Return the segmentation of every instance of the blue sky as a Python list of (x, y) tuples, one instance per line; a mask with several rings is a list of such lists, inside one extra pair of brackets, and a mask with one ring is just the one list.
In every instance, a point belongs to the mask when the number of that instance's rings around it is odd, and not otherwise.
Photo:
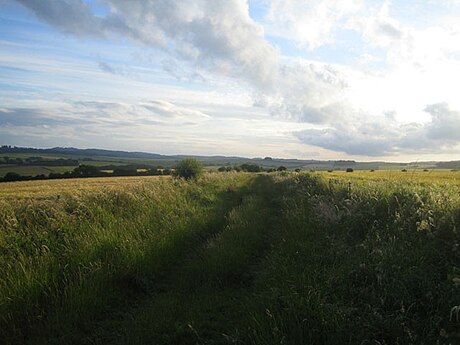
[(324, 159), (403, 160), (460, 159), (460, 40), (460, 2), (453, 0), (434, 1), (296, 0), (197, 0), (166, 2), (162, 1), (80, 0), (0, 0), (0, 144), (41, 147), (58, 146), (92, 147), (174, 154), (265, 156)]

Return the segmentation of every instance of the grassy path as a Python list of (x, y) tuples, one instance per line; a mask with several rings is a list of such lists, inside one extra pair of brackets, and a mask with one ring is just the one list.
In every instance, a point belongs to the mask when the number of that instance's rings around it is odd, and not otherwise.
[(270, 178), (266, 176), (259, 176), (249, 188), (252, 192), (243, 197), (240, 204), (232, 209), (227, 215), (225, 224), (198, 246), (187, 256), (183, 258), (175, 268), (149, 289), (149, 297), (120, 319), (105, 324), (106, 330), (98, 333), (87, 339), (86, 343), (149, 344), (163, 344), (232, 343), (239, 336), (234, 332), (242, 327), (240, 323), (245, 312), (242, 308), (242, 303), (248, 296), (260, 262), (269, 245), (272, 232), (278, 224)]

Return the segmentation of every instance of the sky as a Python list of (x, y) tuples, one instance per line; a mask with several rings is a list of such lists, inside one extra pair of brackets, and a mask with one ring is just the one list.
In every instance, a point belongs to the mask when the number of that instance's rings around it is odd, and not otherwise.
[(0, 0), (0, 144), (37, 147), (65, 146), (151, 152), (165, 154), (213, 155), (310, 159), (340, 159), (400, 161), (460, 160), (460, 0), (414, 0), (396, 1), (356, 0), (82, 0)]

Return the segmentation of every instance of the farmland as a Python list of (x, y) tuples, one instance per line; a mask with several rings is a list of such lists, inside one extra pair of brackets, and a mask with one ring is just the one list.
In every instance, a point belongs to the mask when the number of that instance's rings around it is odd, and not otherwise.
[(3, 274), (0, 280), (0, 337), (7, 344), (108, 344), (457, 344), (460, 340), (460, 188), (458, 171), (427, 171), (334, 172), (250, 174), (246, 173), (207, 173), (195, 182), (167, 177), (125, 177), (54, 180), (3, 183), (0, 187), (0, 263)]

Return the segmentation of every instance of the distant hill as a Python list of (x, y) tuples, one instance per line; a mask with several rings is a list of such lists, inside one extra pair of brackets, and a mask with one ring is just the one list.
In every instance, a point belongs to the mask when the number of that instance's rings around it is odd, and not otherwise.
[(80, 149), (72, 147), (57, 147), (45, 149), (29, 148), (20, 147), (2, 146), (0, 149), (0, 154), (7, 153), (20, 153), (43, 154), (54, 154), (75, 155), (88, 157), (97, 156), (113, 157), (126, 158), (137, 158), (160, 159), (164, 158), (166, 159), (173, 158), (173, 156), (164, 156), (159, 154), (140, 152), (114, 151), (110, 150), (98, 149)]
[(20, 156), (24, 158), (24, 154), (29, 154), (32, 156), (50, 155), (57, 158), (77, 159), (84, 164), (96, 164), (96, 160), (99, 165), (120, 164), (128, 164), (132, 163), (139, 164), (160, 165), (166, 167), (173, 167), (181, 159), (185, 157), (193, 157), (202, 161), (205, 166), (223, 166), (238, 165), (246, 163), (253, 163), (268, 168), (276, 168), (283, 165), (289, 169), (294, 169), (299, 168), (305, 170), (345, 170), (350, 167), (357, 170), (400, 169), (460, 169), (460, 161), (438, 162), (434, 161), (424, 162), (417, 162), (399, 163), (378, 161), (368, 162), (360, 162), (352, 160), (339, 160), (291, 159), (287, 159), (271, 157), (264, 157), (250, 158), (234, 156), (228, 156), (172, 155), (165, 155), (154, 153), (121, 151), (90, 148), (91, 149), (82, 149), (71, 147), (58, 147), (41, 149), (25, 147), (18, 147), (6, 145), (0, 147), (0, 156), (15, 155)]

